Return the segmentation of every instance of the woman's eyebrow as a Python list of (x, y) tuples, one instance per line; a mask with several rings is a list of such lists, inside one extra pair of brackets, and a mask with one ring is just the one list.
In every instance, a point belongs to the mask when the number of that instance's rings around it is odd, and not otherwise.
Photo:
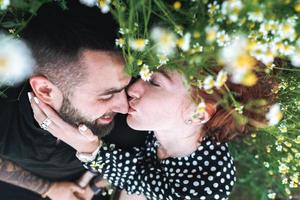
[(171, 82), (172, 82), (172, 80), (170, 76), (167, 72), (163, 70), (158, 70), (160, 71), (156, 71), (159, 73), (163, 76), (168, 80)]

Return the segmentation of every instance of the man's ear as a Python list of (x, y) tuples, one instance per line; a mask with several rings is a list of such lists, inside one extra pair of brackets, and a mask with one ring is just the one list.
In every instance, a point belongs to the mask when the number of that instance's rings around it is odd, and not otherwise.
[(50, 81), (45, 77), (40, 75), (35, 75), (37, 76), (32, 76), (29, 80), (29, 82), (33, 91), (34, 95), (38, 97), (39, 99), (50, 106), (57, 111), (60, 109), (62, 103), (63, 97), (63, 96), (61, 92), (58, 88), (57, 86), (56, 86)]

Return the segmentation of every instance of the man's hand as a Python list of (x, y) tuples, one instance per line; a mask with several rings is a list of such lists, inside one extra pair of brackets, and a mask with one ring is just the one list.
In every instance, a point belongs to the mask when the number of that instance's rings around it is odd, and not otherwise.
[(79, 200), (83, 199), (81, 197), (85, 192), (86, 191), (75, 184), (76, 183), (70, 182), (56, 182), (52, 184), (51, 185), (49, 189), (46, 193), (45, 196), (49, 197), (52, 200)]

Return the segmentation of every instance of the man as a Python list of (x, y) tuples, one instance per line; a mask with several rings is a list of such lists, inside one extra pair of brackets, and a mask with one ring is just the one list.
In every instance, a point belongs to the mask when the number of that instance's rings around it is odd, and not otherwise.
[[(75, 156), (75, 150), (63, 143), (57, 140), (35, 122), (27, 96), (27, 91), (32, 91), (41, 100), (49, 105), (57, 111), (63, 119), (74, 125), (84, 124), (91, 128), (96, 135), (102, 137), (110, 132), (113, 126), (113, 119), (116, 113), (127, 113), (128, 105), (125, 90), (131, 79), (124, 71), (124, 62), (120, 53), (114, 49), (114, 44), (117, 28), (116, 24), (110, 15), (104, 15), (96, 8), (87, 8), (77, 5), (71, 5), (69, 10), (63, 11), (55, 5), (47, 5), (39, 11), (38, 16), (31, 21), (22, 33), (22, 37), (30, 47), (37, 62), (38, 67), (34, 75), (23, 85), (18, 88), (11, 88), (6, 93), (8, 97), (0, 100), (0, 121), (2, 129), (0, 133), (0, 180), (33, 191), (33, 193), (0, 182), (0, 199), (38, 199), (42, 196), (57, 200), (87, 198), (86, 192), (76, 185), (75, 181), (83, 175), (84, 169)], [(113, 132), (118, 133), (130, 130), (117, 120), (118, 125)]]

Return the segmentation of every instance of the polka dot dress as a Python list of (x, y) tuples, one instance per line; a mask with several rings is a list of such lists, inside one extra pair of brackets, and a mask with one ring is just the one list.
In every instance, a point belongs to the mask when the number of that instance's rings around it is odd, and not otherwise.
[(197, 150), (188, 156), (159, 160), (157, 157), (157, 151), (158, 143), (153, 134), (150, 134), (147, 139), (145, 148), (135, 148), (130, 153), (117, 148), (113, 145), (103, 145), (94, 161), (83, 164), (90, 170), (102, 174), (112, 185), (125, 190), (130, 194), (142, 194), (150, 200), (169, 200), (196, 199), (205, 200), (218, 199), (223, 200), (227, 199), (231, 191), (235, 181), (235, 168), (232, 157), (229, 153), (227, 144), (213, 142), (210, 138), (205, 138), (201, 143)]

